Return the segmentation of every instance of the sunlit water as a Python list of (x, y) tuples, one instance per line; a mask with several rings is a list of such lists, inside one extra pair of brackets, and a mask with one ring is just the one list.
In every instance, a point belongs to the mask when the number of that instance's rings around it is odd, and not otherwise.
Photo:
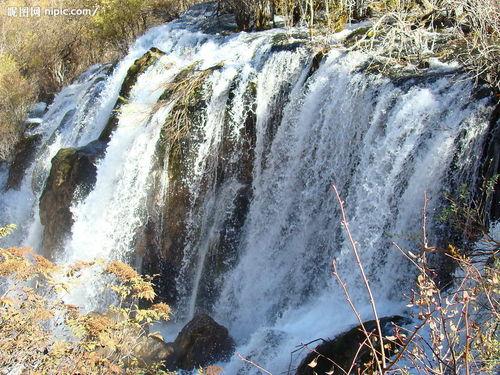
[[(41, 225), (38, 216), (38, 201), (54, 155), (63, 147), (82, 146), (97, 138), (107, 122), (129, 65), (153, 46), (167, 53), (137, 79), (127, 103), (120, 112), (118, 126), (108, 145), (105, 157), (98, 162), (95, 189), (83, 200), (75, 200), (72, 209), (75, 222), (59, 261), (64, 262), (97, 258), (130, 260), (134, 251), (136, 231), (148, 220), (147, 200), (152, 188), (155, 153), (161, 129), (172, 107), (155, 107), (164, 87), (184, 68), (196, 62), (200, 71), (224, 63), (207, 78), (203, 94), (206, 103), (198, 133), (191, 141), (194, 152), (188, 183), (193, 202), (202, 198), (202, 204), (192, 208), (183, 265), (178, 278), (181, 300), (178, 307), (178, 322), (188, 321), (199, 308), (198, 291), (202, 287), (209, 250), (233, 208), (242, 183), (230, 176), (219, 185), (202, 185), (214, 172), (214, 162), (225, 136), (238, 141), (249, 107), (245, 95), (250, 83), (255, 84), (255, 138), (252, 173), (252, 199), (238, 237), (237, 260), (228, 272), (213, 276), (219, 292), (210, 303), (213, 317), (228, 328), (238, 344), (237, 351), (276, 374), (287, 370), (294, 347), (320, 337), (330, 337), (356, 323), (331, 273), (331, 261), (336, 259), (342, 278), (348, 283), (353, 300), (367, 319), (371, 318), (364, 289), (340, 223), (338, 204), (330, 186), (334, 182), (344, 199), (351, 226), (373, 286), (381, 316), (403, 312), (403, 294), (411, 286), (413, 271), (392, 243), (410, 246), (418, 234), (425, 191), (431, 199), (429, 211), (433, 214), (443, 193), (462, 181), (474, 182), (490, 111), (488, 99), (472, 99), (472, 84), (461, 76), (437, 72), (422, 79), (393, 80), (363, 73), (360, 69), (370, 56), (333, 48), (311, 76), (313, 50), (305, 42), (289, 48), (273, 48), (283, 30), (225, 36), (204, 33), (196, 26), (203, 17), (195, 14), (151, 30), (137, 41), (126, 56), (108, 76), (105, 67), (94, 67), (56, 97), (35, 133), (43, 134), (35, 161), (26, 172), (21, 188), (0, 195), (1, 223), (20, 223), (20, 229), (10, 241), (40, 247)], [(249, 373), (256, 370), (245, 366), (236, 356), (224, 366), (228, 374)], [(92, 281), (73, 298), (82, 305), (92, 306)], [(168, 189), (168, 173), (162, 173), (160, 195)], [(234, 150), (231, 162), (238, 164), (239, 150)], [(0, 171), (0, 181), (6, 180), (6, 171)], [(225, 108), (231, 94), (232, 108)], [(228, 123), (231, 132), (223, 132)]]

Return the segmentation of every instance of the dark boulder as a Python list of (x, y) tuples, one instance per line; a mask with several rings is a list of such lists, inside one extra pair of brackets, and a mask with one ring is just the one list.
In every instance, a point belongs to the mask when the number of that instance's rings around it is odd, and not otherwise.
[(14, 158), (10, 166), (6, 189), (18, 189), (22, 181), (26, 171), (33, 161), (35, 156), (35, 152), (41, 140), (41, 135), (36, 135), (28, 136), (21, 139), (21, 141), (17, 144)]
[[(485, 200), (489, 208), (490, 220), (493, 221), (500, 219), (500, 178), (497, 177), (500, 175), (500, 103), (497, 103), (490, 119), (489, 131), (483, 152), (482, 163), (482, 169), (481, 177), (483, 175), (482, 186), (478, 186), (478, 191), (485, 195), (484, 197), (477, 197), (478, 202), (481, 199)], [(482, 188), (485, 186), (491, 185), (491, 190), (486, 192), (484, 188)]]
[[(348, 372), (354, 360), (355, 362), (352, 373), (358, 373), (357, 369), (363, 369), (365, 364), (370, 362), (371, 354), (369, 347), (364, 345), (357, 355), (356, 354), (366, 337), (360, 326), (356, 326), (350, 330), (337, 336), (331, 340), (325, 340), (306, 356), (301, 362), (297, 370), (296, 375), (323, 375), (329, 372), (333, 371), (334, 374)], [(410, 323), (408, 319), (400, 316), (392, 316), (380, 319), (383, 335), (386, 336), (393, 335), (395, 325), (402, 325)], [(363, 323), (368, 332), (376, 332), (376, 322), (374, 320)], [(311, 367), (310, 363), (315, 363), (315, 367)], [(339, 369), (339, 365), (343, 370)]]
[(96, 161), (104, 155), (105, 149), (105, 143), (95, 141), (83, 147), (77, 148), (65, 148), (60, 150), (52, 160), (52, 167), (40, 199), (40, 219), (43, 226), (43, 242), (42, 246), (46, 255), (50, 257), (53, 251), (59, 247), (67, 234), (71, 229), (73, 222), (72, 214), (70, 208), (74, 200), (86, 197), (93, 187), (96, 180)]
[(166, 361), (166, 368), (173, 370), (178, 369), (191, 370), (195, 368), (203, 367), (216, 362), (228, 360), (233, 353), (235, 345), (226, 328), (216, 322), (206, 314), (201, 314), (194, 317), (181, 331), (173, 343), (173, 353)]

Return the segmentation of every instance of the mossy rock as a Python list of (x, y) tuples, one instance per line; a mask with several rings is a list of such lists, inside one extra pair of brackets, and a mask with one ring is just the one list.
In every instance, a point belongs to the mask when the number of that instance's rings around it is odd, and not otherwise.
[(41, 135), (37, 134), (38, 135), (27, 136), (23, 137), (16, 147), (16, 152), (13, 160), (10, 166), (6, 189), (18, 189), (22, 181), (26, 171), (33, 161), (34, 159), (36, 150), (41, 140)]
[(271, 43), (272, 45), (270, 51), (271, 53), (275, 53), (284, 51), (288, 51), (292, 52), (302, 47), (307, 45), (308, 41), (307, 42), (307, 37), (303, 34), (298, 34), (300, 33), (289, 35), (284, 33), (273, 36)]
[(140, 58), (136, 60), (129, 69), (122, 85), (120, 92), (120, 96), (124, 97), (128, 96), (133, 86), (137, 81), (138, 77), (143, 73), (152, 65), (160, 59), (165, 53), (157, 48), (154, 47), (149, 50)]
[[(212, 71), (221, 68), (221, 64), (204, 71), (197, 70), (198, 63), (195, 63), (181, 70), (164, 91), (159, 100), (159, 104), (174, 101), (174, 106), (169, 116), (182, 110), (189, 124), (181, 129), (177, 129), (178, 124), (168, 117), (162, 129), (155, 153), (156, 164), (155, 168), (158, 172), (166, 170), (168, 178), (168, 189), (161, 198), (164, 202), (162, 211), (157, 214), (152, 200), (148, 205), (148, 211), (152, 213), (148, 228), (145, 229), (143, 245), (141, 250), (142, 256), (142, 271), (149, 274), (159, 274), (158, 287), (158, 292), (161, 299), (172, 305), (176, 304), (178, 297), (178, 289), (176, 280), (182, 265), (187, 231), (188, 219), (192, 206), (190, 190), (188, 185), (190, 166), (192, 162), (191, 148), (202, 113), (206, 105), (202, 93), (202, 87), (205, 80), (200, 80), (199, 85), (190, 85), (198, 74), (207, 75)], [(158, 179), (165, 173), (158, 173), (155, 190), (159, 190), (164, 183)], [(172, 135), (172, 131), (180, 132)], [(189, 87), (189, 92), (183, 92)]]
[(121, 106), (128, 101), (131, 90), (136, 83), (140, 75), (144, 73), (147, 69), (159, 60), (165, 53), (158, 49), (153, 47), (131, 65), (123, 82), (119, 94), (119, 96), (115, 104), (107, 124), (99, 137), (99, 141), (108, 142), (112, 133), (116, 128), (118, 124), (118, 114)]
[(104, 155), (106, 145), (102, 142), (95, 141), (81, 148), (62, 148), (52, 160), (52, 167), (41, 196), (39, 205), (40, 211), (40, 220), (43, 226), (43, 242), (42, 246), (46, 256), (53, 258), (53, 252), (61, 245), (66, 235), (70, 232), (73, 222), (73, 218), (70, 208), (75, 199), (81, 200), (86, 197), (93, 187), (96, 180), (96, 161)]
[[(366, 337), (360, 326), (356, 326), (348, 331), (339, 335), (332, 340), (325, 340), (306, 356), (302, 361), (296, 371), (296, 375), (323, 375), (331, 371), (335, 374), (348, 372), (354, 362), (352, 373), (358, 373), (358, 370), (362, 371), (371, 360), (371, 352), (368, 346), (364, 346), (358, 351)], [(393, 335), (395, 324), (399, 326), (409, 324), (409, 319), (401, 316), (392, 316), (379, 319), (384, 337)], [(376, 322), (374, 320), (363, 323), (368, 333), (376, 331)], [(386, 339), (386, 343), (388, 347), (387, 354), (392, 355), (394, 352), (394, 344)], [(313, 367), (309, 366), (313, 361), (317, 364)]]
[(350, 47), (354, 46), (357, 42), (365, 37), (371, 37), (370, 33), (371, 29), (371, 27), (360, 27), (348, 35), (343, 42), (343, 43), (346, 47)]

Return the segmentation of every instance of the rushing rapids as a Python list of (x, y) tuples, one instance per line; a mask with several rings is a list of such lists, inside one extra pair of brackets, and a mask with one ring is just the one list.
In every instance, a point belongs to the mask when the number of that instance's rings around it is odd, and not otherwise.
[[(0, 197), (0, 224), (17, 223), (20, 229), (8, 241), (30, 245), (61, 263), (96, 258), (124, 260), (149, 273), (160, 273), (159, 286), (161, 296), (175, 307), (177, 322), (185, 322), (198, 312), (207, 312), (227, 328), (238, 344), (237, 351), (277, 374), (287, 370), (295, 345), (344, 331), (356, 322), (329, 270), (334, 258), (356, 304), (366, 319), (371, 317), (364, 289), (340, 222), (339, 207), (330, 185), (335, 184), (344, 199), (353, 232), (371, 280), (382, 316), (403, 312), (403, 293), (411, 286), (414, 270), (391, 243), (411, 247), (419, 230), (425, 192), (430, 198), (431, 235), (440, 229), (435, 217), (441, 206), (443, 193), (456, 191), (460, 185), (476, 186), (492, 110), (491, 98), (479, 96), (468, 79), (454, 68), (435, 67), (421, 76), (392, 78), (364, 72), (371, 56), (334, 47), (327, 52), (310, 42), (301, 30), (287, 31), (279, 29), (256, 33), (218, 33), (201, 8), (196, 8), (177, 21), (152, 29), (135, 43), (128, 55), (115, 66), (95, 66), (58, 94), (37, 126), (33, 126), (28, 135), (38, 137), (34, 154), (18, 186), (8, 186), (9, 171), (1, 170), (0, 180), (5, 190)], [(236, 356), (225, 367), (228, 374), (254, 372)], [(88, 283), (77, 302), (92, 308), (92, 282)], [(86, 178), (78, 174), (84, 164)]]

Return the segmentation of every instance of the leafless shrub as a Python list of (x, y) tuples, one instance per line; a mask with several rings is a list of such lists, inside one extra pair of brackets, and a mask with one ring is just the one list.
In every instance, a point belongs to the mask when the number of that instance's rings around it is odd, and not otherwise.
[(498, 60), (500, 55), (500, 6), (497, 0), (469, 0), (465, 1), (453, 0), (447, 0), (449, 9), (457, 9), (457, 18), (454, 30), (459, 39), (466, 47), (457, 54), (460, 60), (470, 71), (474, 73), (476, 78), (482, 78), (498, 90), (500, 89), (500, 76)]
[[(473, 262), (470, 257), (461, 254), (460, 250), (450, 245), (446, 252), (451, 261), (455, 261), (460, 271), (455, 283), (449, 290), (441, 291), (436, 282), (436, 274), (428, 259), (429, 254), (436, 252), (437, 248), (429, 245), (427, 234), (427, 196), (422, 214), (422, 240), (419, 254), (405, 251), (395, 244), (396, 248), (417, 268), (418, 274), (415, 287), (411, 294), (409, 307), (415, 312), (418, 323), (412, 327), (397, 327), (393, 336), (384, 336), (380, 342), (389, 342), (396, 346), (395, 355), (388, 358), (385, 345), (378, 346), (377, 342), (383, 333), (377, 325), (377, 340), (365, 329), (359, 313), (353, 303), (346, 285), (339, 276), (334, 262), (334, 274), (358, 320), (374, 359), (376, 368), (367, 366), (364, 373), (406, 373), (413, 372), (425, 374), (496, 373), (500, 366), (500, 344), (498, 326), (500, 315), (500, 262), (498, 258), (499, 248), (497, 239), (486, 260), (481, 263)], [(334, 187), (341, 212), (343, 226), (352, 248), (358, 267), (363, 267), (345, 217), (343, 203)], [(362, 272), (363, 282), (369, 291), (369, 282)], [(373, 296), (369, 294), (372, 307), (376, 308)], [(374, 318), (379, 321), (378, 316), (374, 310)], [(354, 369), (352, 365), (348, 373)]]
[(32, 83), (22, 76), (18, 65), (10, 55), (0, 53), (0, 161), (9, 159), (16, 144), (22, 132), (21, 124), (34, 96), (34, 89)]
[(377, 1), (367, 1), (369, 9), (373, 10), (374, 22), (369, 31), (352, 48), (362, 48), (370, 50), (380, 57), (414, 64), (418, 64), (433, 56), (455, 59), (471, 72), (474, 78), (481, 79), (497, 90), (499, 89), (499, 77), (498, 58), (500, 50), (499, 38), (500, 34), (500, 9), (496, 0), (396, 0), (383, 2)]

